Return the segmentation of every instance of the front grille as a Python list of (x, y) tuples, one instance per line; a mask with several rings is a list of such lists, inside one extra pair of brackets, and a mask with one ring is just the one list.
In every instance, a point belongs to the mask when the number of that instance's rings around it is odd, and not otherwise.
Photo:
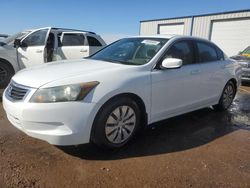
[(7, 98), (13, 101), (19, 101), (23, 100), (28, 93), (29, 92), (29, 88), (21, 85), (14, 82), (11, 82), (8, 87), (6, 91), (6, 94)]

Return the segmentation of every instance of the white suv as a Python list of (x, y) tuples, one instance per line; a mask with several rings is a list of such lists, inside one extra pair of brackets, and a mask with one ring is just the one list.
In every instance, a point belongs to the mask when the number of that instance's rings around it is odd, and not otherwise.
[(127, 143), (135, 134), (140, 127), (171, 117), (209, 106), (223, 110), (228, 109), (233, 100), (240, 82), (241, 66), (236, 62), (226, 58), (221, 50), (214, 44), (206, 40), (197, 38), (180, 36), (143, 36), (123, 39), (108, 46), (87, 59), (71, 62), (47, 64), (21, 71), (14, 76), (3, 97), (3, 105), (9, 120), (13, 125), (29, 135), (56, 145), (75, 145), (91, 141), (102, 146), (114, 148), (120, 147)]
[(33, 30), (28, 30), (21, 32), (2, 40), (0, 43), (0, 88), (5, 87), (9, 82), (14, 73), (21, 69), (43, 63), (65, 59), (78, 59), (92, 55), (106, 45), (103, 39), (98, 35), (92, 32), (78, 30), (59, 28), (54, 28), (48, 27), (46, 28), (41, 28)]

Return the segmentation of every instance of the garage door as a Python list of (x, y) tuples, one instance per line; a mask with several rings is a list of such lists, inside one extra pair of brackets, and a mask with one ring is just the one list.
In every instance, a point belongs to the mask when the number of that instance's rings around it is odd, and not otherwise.
[(184, 24), (171, 24), (169, 25), (159, 25), (159, 34), (174, 34), (183, 35), (184, 28)]
[(224, 50), (224, 51), (229, 57), (238, 54), (238, 52), (243, 50), (248, 46), (250, 45), (250, 19), (241, 19), (243, 20), (219, 21), (215, 21), (212, 23), (211, 40), (217, 44), (220, 48)]

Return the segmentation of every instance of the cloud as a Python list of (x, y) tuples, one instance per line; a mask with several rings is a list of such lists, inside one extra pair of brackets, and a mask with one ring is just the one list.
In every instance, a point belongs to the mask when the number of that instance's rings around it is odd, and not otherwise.
[(106, 43), (109, 44), (113, 42), (122, 38), (128, 37), (130, 35), (126, 34), (102, 34), (101, 36)]

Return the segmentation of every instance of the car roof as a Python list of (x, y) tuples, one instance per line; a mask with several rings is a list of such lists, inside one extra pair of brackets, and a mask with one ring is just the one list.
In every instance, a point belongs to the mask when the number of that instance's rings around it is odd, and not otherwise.
[(197, 40), (204, 41), (212, 43), (212, 42), (206, 39), (197, 37), (184, 35), (168, 34), (169, 35), (163, 34), (158, 34), (154, 35), (141, 35), (137, 36), (127, 37), (125, 38), (159, 38), (163, 39), (161, 38), (168, 39), (188, 39)]
[(24, 31), (31, 32), (32, 32), (36, 30), (44, 29), (51, 28), (52, 30), (56, 30), (61, 32), (65, 32), (63, 31), (68, 32), (82, 32), (86, 33), (97, 34), (95, 32), (82, 30), (75, 29), (65, 28), (50, 27), (43, 27), (41, 28), (31, 29), (27, 29)]

